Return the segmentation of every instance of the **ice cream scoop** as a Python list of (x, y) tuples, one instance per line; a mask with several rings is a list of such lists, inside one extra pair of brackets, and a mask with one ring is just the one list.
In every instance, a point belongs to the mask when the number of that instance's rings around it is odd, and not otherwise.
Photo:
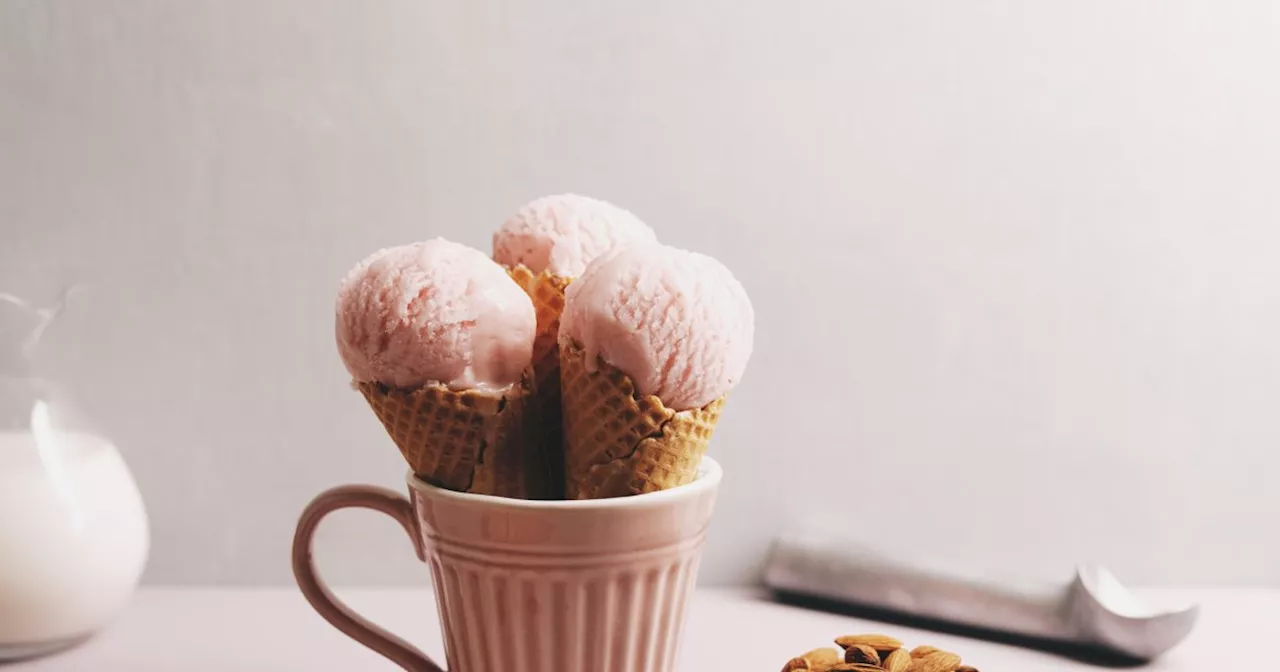
[(595, 258), (616, 246), (638, 241), (654, 242), (654, 231), (628, 211), (603, 201), (574, 194), (562, 194), (540, 198), (527, 204), (506, 220), (493, 236), (493, 257), (530, 296), (537, 314), (537, 332), (534, 343), (533, 360), (539, 389), (547, 391), (546, 406), (558, 405), (558, 355), (556, 346), (565, 289)]
[(433, 381), (454, 389), (500, 389), (518, 382), (531, 361), (536, 319), (531, 300), (500, 266), (477, 250), (441, 238), (382, 250), (361, 261), (342, 281), (336, 304), (336, 338), (341, 359), (352, 376), (359, 382), (375, 382), (399, 388), (413, 388)]
[(592, 263), (578, 280), (567, 288), (565, 308), (561, 319), (560, 340), (562, 348), (569, 342), (582, 348), (588, 368), (595, 364), (597, 356), (629, 376), (640, 394), (657, 396), (666, 407), (677, 411), (701, 407), (727, 394), (741, 379), (753, 348), (754, 310), (743, 287), (723, 264), (708, 256), (654, 243), (620, 246)]
[(525, 266), (535, 275), (545, 271), (553, 275), (568, 278), (578, 277), (593, 259), (618, 245), (634, 242), (656, 240), (653, 230), (630, 212), (604, 201), (574, 194), (562, 194), (539, 198), (527, 204), (505, 221), (493, 237), (494, 260), (507, 267)]
[(1105, 567), (1081, 565), (1068, 583), (1042, 585), (969, 574), (949, 566), (914, 563), (881, 554), (872, 548), (801, 528), (777, 538), (766, 562), (765, 584), (786, 597), (801, 597), (873, 610), (885, 616), (923, 619), (926, 624), (960, 626), (975, 634), (1046, 648), (1064, 644), (1118, 654), (1128, 659), (1149, 660), (1163, 654), (1185, 638), (1193, 628), (1199, 611), (1195, 605), (1170, 605), (1160, 609), (1139, 601)]

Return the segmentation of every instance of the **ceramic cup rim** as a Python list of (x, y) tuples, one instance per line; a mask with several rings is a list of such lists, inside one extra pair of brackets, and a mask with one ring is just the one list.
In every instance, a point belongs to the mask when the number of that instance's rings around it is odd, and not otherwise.
[(406, 472), (406, 482), (412, 490), (435, 499), (531, 511), (591, 510), (637, 509), (664, 505), (683, 498), (692, 497), (717, 487), (722, 479), (723, 471), (717, 461), (705, 455), (701, 460), (696, 480), (688, 484), (669, 489), (635, 495), (602, 499), (572, 500), (528, 500), (453, 491), (433, 485), (419, 478), (411, 469)]

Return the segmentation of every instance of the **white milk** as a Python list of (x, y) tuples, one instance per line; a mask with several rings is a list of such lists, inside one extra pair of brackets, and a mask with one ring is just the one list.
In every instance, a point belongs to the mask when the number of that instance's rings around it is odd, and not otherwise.
[(46, 433), (39, 440), (31, 433), (0, 432), (0, 661), (21, 651), (87, 635), (106, 624), (124, 605), (136, 585), (145, 564), (149, 542), (147, 519), (137, 487), (116, 448), (105, 439), (90, 434)]

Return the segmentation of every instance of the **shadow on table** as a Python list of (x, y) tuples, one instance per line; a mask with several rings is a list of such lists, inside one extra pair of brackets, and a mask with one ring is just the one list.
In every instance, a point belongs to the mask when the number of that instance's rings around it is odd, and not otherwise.
[(931, 619), (919, 618), (877, 608), (852, 605), (782, 592), (765, 593), (778, 603), (912, 628), (983, 640), (1055, 654), (1083, 663), (1099, 667), (1116, 668), (1132, 668), (1144, 666), (1148, 662), (1093, 648), (1051, 640), (1038, 639)]
[(92, 639), (94, 635), (90, 634), (69, 639), (24, 646), (0, 647), (0, 669), (21, 664), (48, 657), (52, 657), (71, 650)]

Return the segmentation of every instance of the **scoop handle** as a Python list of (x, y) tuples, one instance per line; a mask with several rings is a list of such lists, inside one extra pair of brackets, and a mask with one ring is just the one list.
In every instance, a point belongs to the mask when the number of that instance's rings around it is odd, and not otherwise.
[(1039, 585), (1000, 581), (948, 569), (928, 568), (892, 558), (858, 545), (840, 544), (798, 536), (786, 536), (775, 541), (766, 564), (765, 584), (774, 590), (845, 604), (872, 608), (910, 616), (1028, 637), (1059, 640), (1070, 638), (1069, 586)]

